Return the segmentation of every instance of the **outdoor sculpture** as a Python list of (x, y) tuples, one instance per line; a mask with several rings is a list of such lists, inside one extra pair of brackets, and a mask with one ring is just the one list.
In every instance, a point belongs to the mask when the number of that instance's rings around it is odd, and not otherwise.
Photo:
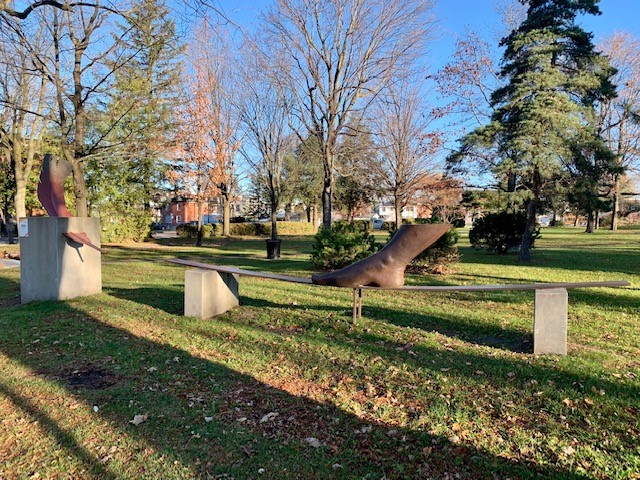
[(419, 254), (435, 242), (452, 227), (448, 224), (421, 224), (419, 225), (402, 225), (398, 231), (387, 245), (377, 253), (342, 269), (324, 274), (317, 274), (312, 276), (313, 283), (321, 285), (328, 285), (344, 287), (373, 286), (391, 288), (404, 286), (404, 272), (407, 265)]
[(71, 172), (71, 165), (66, 160), (55, 158), (50, 154), (46, 154), (44, 159), (37, 191), (39, 199), (50, 217), (73, 217), (72, 213), (67, 209), (64, 196), (64, 182)]
[(21, 238), (20, 287), (22, 303), (46, 300), (63, 300), (83, 296), (97, 294), (102, 291), (102, 281), (100, 235), (100, 223), (97, 217), (77, 217), (66, 207), (64, 191), (64, 182), (71, 172), (71, 166), (68, 161), (46, 154), (44, 160), (37, 189), (38, 197), (48, 216), (28, 217), (22, 223)]
[[(64, 194), (64, 182), (71, 172), (72, 168), (69, 162), (63, 159), (53, 157), (51, 154), (46, 154), (43, 160), (43, 164), (37, 191), (39, 199), (50, 217), (72, 217), (73, 215), (66, 206)], [(104, 251), (95, 245), (93, 243), (85, 232), (64, 232), (64, 236), (77, 244), (86, 245), (94, 249), (104, 253)]]

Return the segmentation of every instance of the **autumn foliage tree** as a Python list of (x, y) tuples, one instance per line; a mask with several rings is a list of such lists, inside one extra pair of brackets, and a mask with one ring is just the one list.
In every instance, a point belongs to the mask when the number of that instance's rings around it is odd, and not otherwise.
[(179, 194), (194, 199), (197, 205), (198, 221), (198, 230), (197, 245), (201, 245), (202, 235), (202, 211), (203, 205), (219, 192), (217, 187), (219, 170), (215, 158), (215, 152), (209, 136), (210, 128), (210, 110), (209, 99), (205, 90), (200, 88), (201, 84), (204, 80), (201, 72), (196, 72), (195, 83), (190, 86), (193, 94), (183, 109), (180, 122), (176, 131), (176, 151), (177, 161), (167, 174), (169, 179)]

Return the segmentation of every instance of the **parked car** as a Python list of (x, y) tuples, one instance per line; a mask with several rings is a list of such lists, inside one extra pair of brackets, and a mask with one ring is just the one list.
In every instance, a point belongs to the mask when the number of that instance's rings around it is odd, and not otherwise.
[(373, 228), (376, 230), (381, 230), (384, 222), (384, 219), (380, 218), (375, 218), (371, 221), (373, 222)]
[(151, 228), (152, 231), (163, 231), (167, 229), (166, 225), (157, 222), (153, 222), (155, 223), (152, 223)]

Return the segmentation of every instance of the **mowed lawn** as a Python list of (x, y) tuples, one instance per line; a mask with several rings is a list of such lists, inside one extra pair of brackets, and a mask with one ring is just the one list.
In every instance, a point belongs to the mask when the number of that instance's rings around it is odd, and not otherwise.
[(586, 235), (580, 229), (544, 229), (532, 265), (518, 265), (514, 255), (501, 257), (471, 250), (461, 234), (462, 259), (451, 275), (408, 277), (410, 284), (472, 284), (628, 280), (632, 286), (618, 289), (582, 289), (569, 291), (569, 355), (565, 357), (532, 355), (533, 292), (447, 293), (365, 292), (362, 322), (351, 325), (351, 290), (241, 278), (241, 307), (207, 321), (182, 317), (184, 268), (163, 262), (168, 258), (179, 257), (302, 276), (310, 275), (311, 237), (284, 238), (282, 261), (266, 261), (264, 239), (211, 239), (200, 249), (180, 239), (108, 247), (103, 259), (103, 294), (61, 302), (42, 302), (19, 306), (19, 270), (0, 268), (0, 478), (222, 478), (226, 479), (405, 478), (490, 478), (627, 479), (640, 477), (640, 228)]

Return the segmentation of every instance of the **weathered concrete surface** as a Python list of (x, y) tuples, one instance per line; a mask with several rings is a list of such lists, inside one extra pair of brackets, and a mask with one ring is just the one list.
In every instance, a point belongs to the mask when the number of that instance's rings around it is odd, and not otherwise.
[(85, 232), (95, 246), (100, 246), (100, 236), (99, 219), (83, 217), (28, 217), (28, 236), (20, 238), (21, 263), (21, 302), (26, 303), (31, 301), (48, 300), (60, 300), (100, 293), (102, 289), (101, 260), (100, 252), (64, 237), (64, 232)]
[(568, 308), (568, 294), (566, 289), (559, 288), (557, 289), (540, 289), (535, 291), (534, 322), (534, 354), (550, 354), (567, 355), (567, 330)]
[(239, 291), (238, 276), (234, 274), (201, 269), (191, 269), (185, 271), (185, 316), (192, 316), (204, 319), (223, 313), (239, 305)]

